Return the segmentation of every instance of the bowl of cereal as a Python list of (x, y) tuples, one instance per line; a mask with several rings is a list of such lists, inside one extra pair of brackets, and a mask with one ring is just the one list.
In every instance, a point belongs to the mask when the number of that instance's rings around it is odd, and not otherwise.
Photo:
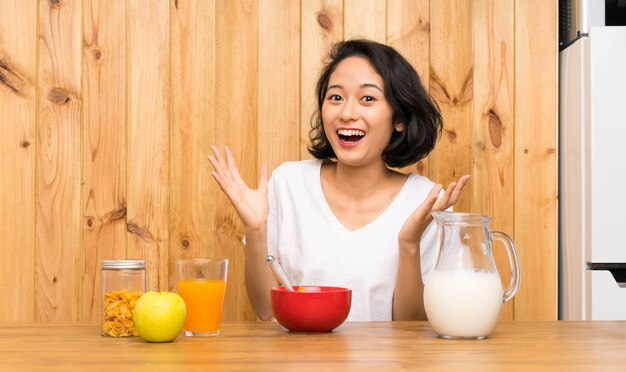
[(324, 286), (294, 286), (294, 291), (290, 291), (282, 286), (271, 287), (271, 303), (274, 316), (282, 326), (293, 332), (330, 332), (342, 324), (348, 316), (351, 306), (352, 291), (348, 288)]

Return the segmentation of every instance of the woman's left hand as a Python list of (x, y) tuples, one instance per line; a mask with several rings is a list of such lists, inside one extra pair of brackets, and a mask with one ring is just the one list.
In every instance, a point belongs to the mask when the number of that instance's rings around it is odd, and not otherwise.
[(398, 235), (398, 239), (400, 246), (418, 248), (423, 233), (432, 220), (431, 211), (440, 211), (445, 210), (454, 205), (457, 201), (463, 189), (471, 177), (466, 175), (460, 178), (457, 182), (452, 182), (447, 188), (444, 194), (439, 196), (443, 187), (440, 183), (433, 187), (424, 201), (405, 222)]

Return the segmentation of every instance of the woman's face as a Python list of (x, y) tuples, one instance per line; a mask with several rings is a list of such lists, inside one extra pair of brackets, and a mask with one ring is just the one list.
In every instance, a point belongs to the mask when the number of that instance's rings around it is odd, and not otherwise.
[(382, 78), (376, 71), (366, 58), (359, 57), (348, 57), (340, 62), (330, 76), (324, 102), (322, 106), (322, 119), (326, 136), (336, 155), (339, 163), (355, 167), (368, 165), (382, 161), (382, 153), (388, 146), (394, 129), (402, 130), (401, 124), (392, 124), (393, 111), (384, 94), (384, 83)]

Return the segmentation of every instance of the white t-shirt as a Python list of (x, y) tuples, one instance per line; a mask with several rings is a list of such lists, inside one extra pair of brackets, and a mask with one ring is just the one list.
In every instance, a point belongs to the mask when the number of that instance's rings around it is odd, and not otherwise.
[[(352, 305), (348, 320), (392, 320), (392, 302), (396, 279), (399, 251), (397, 236), (407, 217), (423, 202), (435, 183), (417, 174), (410, 174), (404, 186), (391, 203), (374, 221), (354, 231), (347, 230), (333, 214), (324, 197), (320, 179), (321, 160), (306, 160), (297, 162), (286, 162), (273, 171), (269, 184), (269, 196), (270, 212), (268, 220), (268, 252), (276, 257), (294, 285), (310, 285), (346, 287), (352, 289)], [(422, 275), (425, 280), (433, 260), (436, 239), (434, 223), (424, 232), (421, 242), (421, 261)]]

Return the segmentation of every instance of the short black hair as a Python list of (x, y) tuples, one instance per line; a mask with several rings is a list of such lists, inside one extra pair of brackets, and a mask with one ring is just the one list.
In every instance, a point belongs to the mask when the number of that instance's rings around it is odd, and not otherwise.
[(438, 105), (423, 86), (417, 72), (405, 58), (392, 47), (369, 40), (354, 39), (338, 42), (330, 51), (327, 62), (323, 68), (316, 87), (317, 108), (312, 118), (312, 127), (309, 133), (310, 145), (307, 150), (317, 159), (334, 159), (336, 156), (324, 132), (321, 112), (327, 91), (330, 77), (340, 62), (349, 57), (355, 56), (367, 59), (384, 81), (384, 96), (393, 108), (393, 123), (402, 123), (404, 127), (402, 131), (394, 131), (389, 144), (382, 154), (384, 162), (390, 167), (403, 167), (413, 164), (427, 156), (433, 149), (442, 131), (443, 121)]

